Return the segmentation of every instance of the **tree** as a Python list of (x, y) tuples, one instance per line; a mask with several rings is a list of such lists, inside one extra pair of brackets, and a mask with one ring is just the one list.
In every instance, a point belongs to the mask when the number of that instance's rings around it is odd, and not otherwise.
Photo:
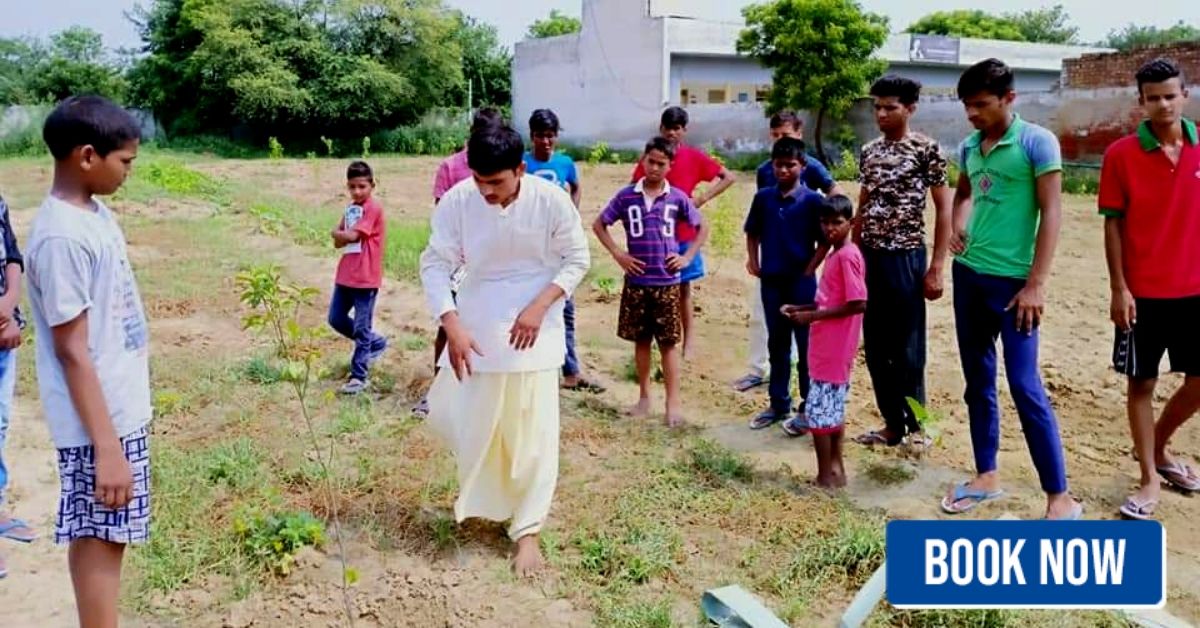
[(772, 111), (787, 108), (817, 110), (817, 119), (814, 139), (819, 157), (828, 162), (821, 141), (822, 126), (825, 115), (844, 113), (856, 99), (865, 93), (869, 82), (881, 75), (887, 63), (872, 56), (883, 44), (888, 34), (887, 17), (863, 11), (855, 0), (777, 0), (769, 3), (753, 4), (742, 9), (747, 28), (740, 33), (737, 44), (738, 53), (750, 55), (772, 71), (773, 83), (767, 100)]
[[(465, 81), (469, 82), (471, 98), (470, 106), (475, 107), (483, 105), (503, 105), (511, 103), (511, 71), (512, 57), (508, 50), (500, 45), (496, 27), (479, 22), (472, 17), (460, 14), (459, 21), (458, 39), (462, 50), (462, 71)], [(456, 102), (465, 102), (465, 94), (461, 94)]]
[(1024, 34), (1014, 20), (1005, 17), (992, 15), (980, 10), (964, 10), (934, 12), (921, 18), (906, 29), (909, 33), (1017, 41), (1026, 41)]
[(123, 100), (126, 83), (115, 61), (109, 59), (105, 52), (101, 35), (95, 31), (84, 27), (74, 26), (52, 36), (49, 51), (32, 69), (26, 76), (26, 88), (30, 97), (35, 100), (57, 102), (73, 95), (84, 94), (97, 94), (116, 100)]
[(1200, 28), (1184, 23), (1182, 20), (1165, 29), (1152, 26), (1141, 26), (1130, 24), (1119, 30), (1110, 31), (1106, 39), (1098, 45), (1124, 51), (1140, 47), (1163, 45), (1179, 42), (1190, 41), (1200, 41)]
[(580, 19), (563, 14), (558, 9), (553, 9), (547, 18), (538, 20), (529, 26), (525, 39), (546, 38), (580, 32), (582, 25)]
[(1013, 21), (1022, 35), (1025, 41), (1056, 44), (1078, 44), (1078, 28), (1069, 24), (1070, 18), (1062, 5), (1054, 5), (1053, 7), (1026, 11), (1015, 14), (1008, 14), (1009, 19)]
[(13, 104), (25, 104), (35, 101), (29, 90), (28, 81), (34, 67), (40, 65), (48, 53), (39, 41), (21, 38), (0, 38), (0, 105)]

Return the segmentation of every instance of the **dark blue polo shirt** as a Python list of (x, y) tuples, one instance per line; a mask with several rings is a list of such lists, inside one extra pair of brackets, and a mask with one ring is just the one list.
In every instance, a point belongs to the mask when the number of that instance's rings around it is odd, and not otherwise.
[(744, 228), (746, 234), (759, 239), (761, 254), (760, 270), (762, 275), (803, 275), (818, 246), (824, 239), (819, 220), (819, 211), (823, 196), (803, 186), (798, 186), (789, 193), (784, 195), (776, 186), (761, 189), (754, 197)]
[[(804, 168), (800, 177), (801, 184), (814, 191), (822, 192), (832, 187), (835, 183), (830, 173), (820, 161), (806, 154)], [(758, 188), (760, 190), (777, 185), (777, 181), (773, 170), (773, 160), (768, 159), (758, 167), (756, 179)]]

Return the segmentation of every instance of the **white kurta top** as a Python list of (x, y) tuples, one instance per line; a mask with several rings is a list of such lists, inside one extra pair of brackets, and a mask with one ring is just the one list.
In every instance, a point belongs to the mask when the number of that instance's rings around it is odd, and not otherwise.
[[(588, 244), (577, 209), (565, 191), (543, 179), (528, 175), (522, 178), (517, 199), (506, 208), (487, 204), (471, 178), (449, 189), (433, 211), (431, 240), (421, 257), (421, 279), (431, 313), (438, 319), (447, 312), (457, 310), (462, 324), (482, 350), (483, 356), (471, 355), (473, 370), (480, 372), (518, 372), (561, 368), (565, 356), (564, 299), (557, 301), (547, 313), (534, 347), (518, 352), (509, 346), (509, 332), (518, 316), (551, 282), (560, 287), (570, 297), (591, 265)], [(466, 276), (457, 292), (457, 305), (451, 293), (451, 275), (462, 265)], [(443, 352), (440, 366), (449, 367), (449, 352)]]

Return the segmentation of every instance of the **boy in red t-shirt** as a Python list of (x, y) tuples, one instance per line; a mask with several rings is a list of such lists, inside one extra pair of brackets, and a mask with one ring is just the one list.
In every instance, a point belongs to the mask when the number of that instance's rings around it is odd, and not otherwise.
[(342, 394), (359, 394), (365, 389), (370, 364), (381, 356), (387, 346), (386, 339), (372, 330), (374, 304), (382, 278), (382, 258), (384, 249), (385, 225), (381, 207), (372, 196), (375, 185), (371, 168), (363, 160), (350, 163), (347, 172), (347, 187), (352, 200), (339, 224), (331, 233), (335, 247), (343, 250), (336, 274), (335, 285), (328, 316), (329, 325), (340, 334), (355, 341), (355, 349), (351, 359), (349, 380), (339, 389)]
[[(667, 178), (669, 185), (691, 198), (695, 209), (699, 210), (732, 186), (735, 180), (734, 175), (724, 166), (704, 152), (684, 143), (689, 121), (687, 111), (677, 105), (665, 109), (660, 118), (660, 135), (676, 145), (676, 154)], [(682, 356), (685, 360), (689, 356), (692, 337), (693, 309), (691, 302), (691, 283), (705, 276), (704, 260), (699, 250), (694, 253), (694, 261), (681, 272), (680, 305), (682, 312)], [(678, 222), (676, 232), (680, 255), (685, 255), (696, 244), (697, 230), (686, 222)], [(635, 183), (645, 176), (643, 164), (639, 161), (630, 180)], [(697, 195), (694, 190), (700, 184), (716, 182)]]

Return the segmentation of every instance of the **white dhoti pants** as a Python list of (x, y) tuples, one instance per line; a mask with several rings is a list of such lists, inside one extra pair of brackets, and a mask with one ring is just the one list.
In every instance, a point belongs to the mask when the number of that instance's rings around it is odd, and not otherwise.
[(455, 518), (460, 522), (468, 518), (509, 521), (508, 534), (514, 540), (540, 531), (549, 513), (558, 475), (560, 407), (558, 369), (529, 372), (499, 372), (477, 373), (459, 382), (450, 368), (442, 368), (429, 391), (429, 425), (451, 447), (456, 460), (460, 493), (455, 503)]

